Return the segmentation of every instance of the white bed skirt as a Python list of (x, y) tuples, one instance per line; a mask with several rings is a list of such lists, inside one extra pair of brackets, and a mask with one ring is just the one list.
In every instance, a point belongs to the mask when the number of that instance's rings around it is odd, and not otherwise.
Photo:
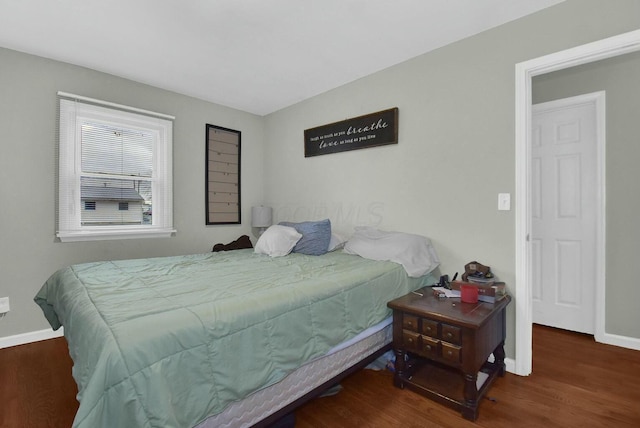
[(227, 428), (248, 427), (252, 426), (328, 381), (385, 346), (392, 342), (392, 316), (364, 331), (354, 338), (335, 347), (324, 356), (305, 364), (276, 384), (256, 392), (242, 400), (232, 403), (221, 413), (210, 417), (196, 426), (196, 428)]

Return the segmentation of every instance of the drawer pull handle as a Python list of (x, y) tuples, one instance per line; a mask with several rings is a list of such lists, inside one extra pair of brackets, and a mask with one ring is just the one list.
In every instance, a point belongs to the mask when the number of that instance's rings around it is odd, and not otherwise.
[(452, 333), (450, 332), (447, 333), (447, 338), (451, 338), (452, 337)]
[(409, 342), (407, 343), (411, 343), (409, 344), (413, 343), (413, 339), (411, 338), (410, 337), (407, 341)]
[(451, 356), (453, 355), (452, 351), (448, 351), (447, 353), (450, 357)]
[(427, 351), (431, 351), (431, 345), (428, 345), (425, 347)]
[(411, 321), (408, 321), (407, 324), (409, 327), (412, 327), (413, 325)]
[(431, 332), (432, 328), (431, 330), (431, 327), (427, 327), (426, 330), (427, 332)]

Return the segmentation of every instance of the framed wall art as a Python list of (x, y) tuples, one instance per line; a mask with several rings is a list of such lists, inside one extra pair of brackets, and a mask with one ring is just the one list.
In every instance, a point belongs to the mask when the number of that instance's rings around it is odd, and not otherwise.
[(241, 224), (240, 187), (241, 131), (206, 124), (206, 168), (205, 187), (206, 225), (223, 224)]
[(309, 129), (304, 131), (305, 157), (308, 157), (378, 146), (398, 143), (398, 107), (353, 118)]

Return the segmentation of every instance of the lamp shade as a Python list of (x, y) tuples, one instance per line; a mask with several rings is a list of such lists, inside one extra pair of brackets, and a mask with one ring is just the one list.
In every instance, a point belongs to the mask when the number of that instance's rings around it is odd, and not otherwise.
[(257, 206), (259, 207), (252, 207), (252, 218), (251, 223), (252, 227), (262, 228), (271, 226), (272, 222), (272, 207)]

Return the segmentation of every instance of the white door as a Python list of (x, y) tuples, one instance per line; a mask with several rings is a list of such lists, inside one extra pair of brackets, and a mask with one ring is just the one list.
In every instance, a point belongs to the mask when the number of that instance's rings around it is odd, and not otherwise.
[(593, 334), (595, 329), (596, 263), (596, 237), (598, 190), (597, 110), (594, 96), (580, 96), (533, 106), (532, 139), (532, 224), (533, 322), (563, 329)]

